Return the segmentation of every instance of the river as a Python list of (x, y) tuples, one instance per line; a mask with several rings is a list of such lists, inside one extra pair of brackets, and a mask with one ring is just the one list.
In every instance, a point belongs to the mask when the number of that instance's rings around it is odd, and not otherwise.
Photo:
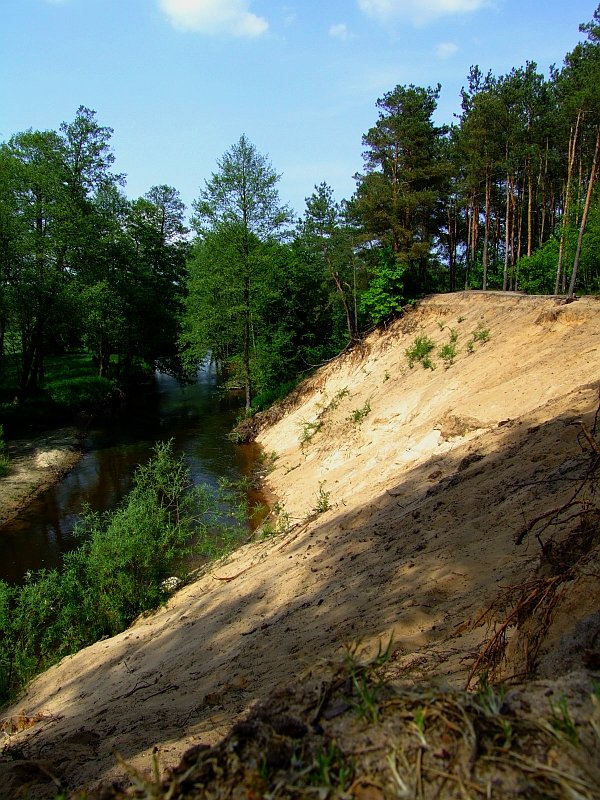
[(216, 372), (208, 366), (199, 370), (196, 383), (182, 387), (172, 376), (157, 373), (153, 382), (138, 393), (130, 407), (88, 431), (84, 443), (85, 453), (76, 466), (56, 485), (39, 496), (14, 520), (0, 528), (0, 578), (19, 583), (27, 571), (60, 566), (62, 555), (78, 545), (72, 531), (84, 505), (88, 504), (93, 510), (104, 511), (115, 507), (129, 490), (136, 466), (148, 460), (157, 441), (173, 440), (175, 453), (184, 457), (194, 484), (205, 483), (216, 488), (221, 477), (235, 480), (250, 474), (257, 457), (257, 448), (252, 445), (236, 445), (226, 437), (233, 425), (240, 406), (230, 398), (220, 396)]

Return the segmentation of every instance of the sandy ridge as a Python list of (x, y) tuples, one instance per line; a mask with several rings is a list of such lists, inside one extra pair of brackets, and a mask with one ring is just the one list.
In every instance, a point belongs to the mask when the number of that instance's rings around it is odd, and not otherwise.
[[(43, 762), (55, 778), (72, 787), (119, 779), (124, 772), (114, 759), (115, 750), (140, 770), (149, 769), (154, 748), (163, 766), (176, 763), (189, 745), (217, 742), (253, 702), (334, 654), (344, 642), (360, 641), (368, 648), (394, 634), (393, 667), (399, 676), (436, 676), (460, 686), (487, 629), (472, 625), (503, 585), (524, 580), (539, 563), (539, 548), (531, 540), (516, 548), (513, 535), (526, 518), (563, 499), (571, 485), (561, 477), (566, 462), (576, 474), (582, 459), (576, 422), (592, 426), (598, 403), (600, 332), (600, 302), (591, 299), (564, 306), (551, 299), (461, 293), (430, 298), (384, 332), (371, 335), (362, 347), (319, 370), (282, 420), (260, 432), (259, 441), (267, 453), (278, 454), (267, 485), (295, 526), (288, 533), (249, 544), (172, 597), (167, 606), (120, 635), (89, 647), (40, 676), (5, 718), (20, 715), (37, 721), (30, 728), (7, 735), (0, 770), (14, 770), (9, 754), (18, 751), (30, 763)], [(436, 351), (434, 371), (408, 366), (405, 351), (421, 332), (443, 345), (453, 328), (459, 331), (456, 361), (446, 370)], [(571, 626), (600, 607), (598, 582), (588, 583), (568, 611)], [(39, 776), (31, 797), (50, 796), (56, 784)], [(490, 329), (489, 341), (466, 347), (478, 325)], [(307, 421), (322, 423), (310, 442), (300, 443)], [(328, 492), (329, 510), (313, 514), (320, 493)], [(370, 408), (359, 423), (352, 421), (355, 410)], [(570, 664), (574, 655), (565, 651), (559, 663)]]

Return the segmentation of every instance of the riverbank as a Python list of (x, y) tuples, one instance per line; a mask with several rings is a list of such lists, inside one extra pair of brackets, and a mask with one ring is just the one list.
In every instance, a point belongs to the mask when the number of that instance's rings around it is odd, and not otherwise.
[(0, 527), (15, 518), (33, 499), (59, 481), (79, 461), (83, 454), (80, 434), (75, 427), (67, 427), (47, 432), (35, 437), (15, 439), (6, 443), (6, 450), (10, 459), (9, 472), (6, 476), (0, 479)]
[[(352, 798), (466, 796), (522, 796), (567, 797), (564, 775), (575, 774), (578, 796), (597, 798), (598, 775), (583, 774), (599, 764), (590, 668), (600, 662), (600, 532), (597, 515), (600, 303), (592, 298), (565, 306), (550, 298), (460, 293), (429, 298), (404, 317), (317, 372), (287, 402), (279, 420), (263, 427), (257, 440), (269, 458), (267, 487), (279, 501), (277, 532), (246, 545), (178, 591), (162, 609), (117, 636), (92, 645), (43, 673), (5, 714), (0, 769), (6, 780), (0, 796), (12, 799), (27, 785), (32, 799), (80, 789), (124, 784), (134, 769), (151, 781), (154, 759), (162, 775), (181, 760), (182, 787), (197, 759), (199, 786), (209, 773), (201, 755), (233, 731), (243, 743), (225, 748), (230, 755), (257, 741), (257, 755), (240, 761), (257, 797), (261, 783), (285, 761), (289, 741), (305, 742), (324, 731), (320, 757), (322, 782), (344, 766), (366, 753), (372, 761), (353, 776)], [(350, 654), (372, 656), (391, 639), (384, 676), (400, 695), (370, 701), (367, 716), (389, 715), (412, 736), (416, 766), (409, 770), (393, 737), (369, 729), (344, 676), (330, 680), (331, 667)], [(486, 677), (507, 682), (506, 696), (482, 693), (483, 716), (467, 724), (463, 696), (447, 695), (442, 708), (433, 692), (485, 685)], [(472, 769), (491, 718), (495, 760), (512, 753), (524, 763), (513, 793), (503, 789), (503, 764), (487, 760), (484, 775)], [(520, 720), (528, 712), (524, 725), (552, 731), (547, 751), (523, 747)], [(256, 721), (234, 726), (262, 703), (276, 713), (268, 743)], [(433, 368), (408, 359), (417, 339), (431, 339)], [(456, 757), (447, 737), (458, 730), (474, 732)], [(537, 764), (546, 783), (531, 790), (530, 774)], [(531, 673), (538, 679), (521, 690), (513, 683)], [(296, 712), (294, 692), (303, 694), (303, 710)], [(436, 740), (436, 721), (449, 721)], [(557, 510), (550, 527), (543, 528), (551, 509)], [(339, 735), (340, 723), (348, 723), (348, 736)], [(579, 509), (590, 509), (585, 528)], [(506, 635), (488, 645), (495, 630)], [(568, 505), (576, 489), (579, 506)]]

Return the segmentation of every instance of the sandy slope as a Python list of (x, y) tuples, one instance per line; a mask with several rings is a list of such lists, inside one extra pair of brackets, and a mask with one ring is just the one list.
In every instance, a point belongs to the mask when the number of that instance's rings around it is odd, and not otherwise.
[[(267, 453), (277, 453), (267, 486), (295, 526), (285, 534), (252, 543), (174, 596), (165, 608), (120, 635), (88, 648), (40, 676), (19, 703), (6, 713), (4, 755), (0, 760), (7, 798), (28, 779), (36, 781), (31, 796), (51, 796), (59, 780), (71, 787), (118, 779), (124, 773), (115, 760), (114, 751), (144, 771), (155, 747), (162, 766), (173, 765), (191, 744), (217, 742), (246, 708), (282, 682), (293, 682), (311, 665), (334, 654), (343, 643), (359, 641), (375, 648), (381, 637), (394, 636), (393, 668), (398, 676), (436, 675), (462, 686), (487, 627), (472, 624), (504, 585), (524, 581), (539, 564), (539, 546), (531, 537), (516, 547), (513, 534), (527, 521), (567, 496), (581, 468), (580, 420), (591, 430), (599, 400), (600, 302), (588, 298), (563, 306), (551, 299), (473, 293), (431, 297), (383, 333), (372, 334), (363, 346), (322, 368), (289, 403), (284, 417), (261, 432), (258, 440)], [(583, 578), (551, 633), (539, 667), (541, 676), (577, 665), (577, 648), (558, 645), (560, 634), (600, 608), (599, 581)], [(458, 331), (456, 362), (447, 368), (434, 351), (435, 370), (408, 366), (405, 351), (423, 331), (441, 345), (449, 341), (451, 328)], [(478, 325), (490, 330), (489, 341), (466, 347)], [(311, 440), (300, 444), (309, 423), (321, 423)], [(321, 514), (311, 512), (326, 499), (331, 507)]]

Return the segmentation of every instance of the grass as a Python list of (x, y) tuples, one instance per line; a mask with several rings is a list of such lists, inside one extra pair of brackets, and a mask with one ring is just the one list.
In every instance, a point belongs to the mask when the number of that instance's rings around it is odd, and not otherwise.
[(41, 428), (64, 423), (71, 420), (74, 414), (81, 412), (92, 412), (101, 407), (111, 394), (115, 385), (115, 380), (99, 377), (89, 353), (73, 353), (60, 356), (50, 356), (45, 359), (43, 381), (37, 391), (20, 404), (14, 402), (18, 392), (18, 356), (5, 356), (2, 363), (2, 371), (0, 381), (0, 413), (5, 423), (6, 432), (10, 436), (18, 435), (22, 430), (29, 430), (33, 427)]
[(541, 719), (531, 708), (543, 699), (544, 685), (531, 692), (524, 687), (512, 687), (509, 694), (488, 685), (476, 693), (440, 687), (439, 682), (394, 679), (395, 657), (390, 644), (371, 661), (357, 657), (357, 647), (349, 648), (342, 659), (322, 665), (255, 706), (220, 744), (191, 753), (161, 781), (128, 768), (133, 788), (107, 790), (107, 798), (144, 798), (148, 800), (224, 800), (231, 797), (268, 797), (274, 800), (365, 798), (443, 798), (453, 800), (483, 797), (597, 800), (599, 781), (597, 746), (589, 723), (594, 712), (593, 699), (583, 702), (576, 718), (569, 714), (576, 735), (558, 739), (551, 720), (564, 719), (562, 708)]

